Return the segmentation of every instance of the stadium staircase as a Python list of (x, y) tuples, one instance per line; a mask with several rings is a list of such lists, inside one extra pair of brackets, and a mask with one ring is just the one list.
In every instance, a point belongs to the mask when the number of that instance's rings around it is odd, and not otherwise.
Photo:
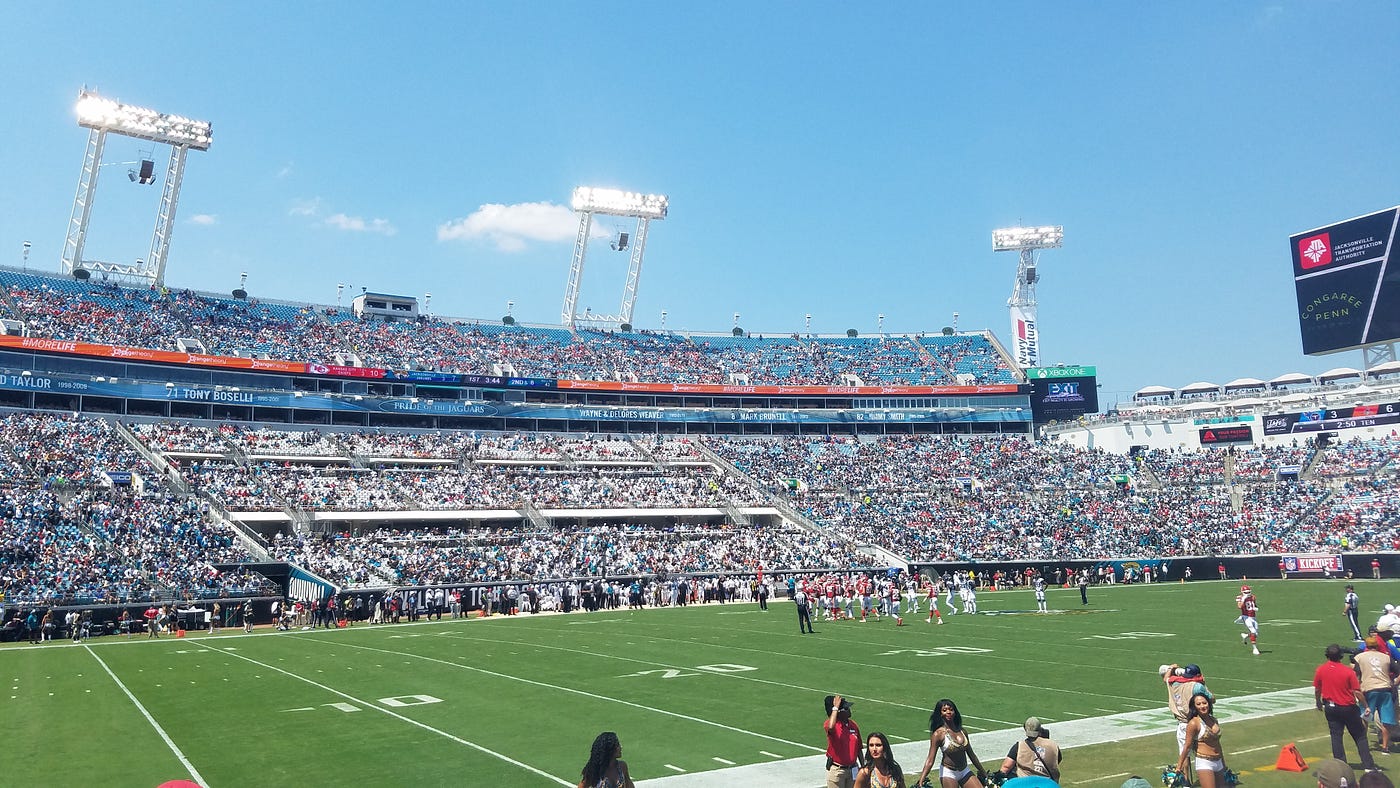
[(161, 481), (171, 487), (182, 497), (189, 497), (192, 493), (190, 486), (183, 478), (178, 471), (162, 454), (153, 450), (143, 443), (127, 424), (118, 420), (113, 422), (113, 427), (116, 434), (144, 459), (159, 471), (161, 475)]
[(114, 431), (140, 455), (162, 474), (161, 481), (177, 492), (181, 498), (197, 497), (207, 504), (210, 519), (228, 526), (237, 536), (243, 547), (260, 560), (267, 561), (272, 560), (266, 550), (266, 542), (255, 532), (231, 516), (220, 500), (206, 491), (193, 489), (176, 468), (165, 456), (146, 445), (125, 422), (114, 421)]
[(953, 373), (935, 357), (926, 345), (918, 341), (910, 341), (916, 352), (928, 367), (937, 371), (948, 380), (953, 380)]
[(733, 524), (738, 526), (745, 527), (751, 526), (752, 523), (749, 517), (745, 514), (730, 500), (726, 498), (721, 502), (720, 507)]
[(515, 509), (536, 528), (542, 530), (546, 530), (551, 527), (551, 523), (533, 503), (527, 498), (521, 495), (520, 505)]
[(666, 466), (663, 462), (654, 455), (639, 441), (630, 434), (625, 435), (627, 441), (637, 450), (638, 454), (652, 464), (655, 469), (660, 470), (664, 470)]
[(9, 290), (0, 286), (0, 305), (3, 305), (6, 310), (20, 320), (27, 320), (27, 318), (21, 311), (10, 297)]
[(989, 343), (994, 349), (1002, 361), (1012, 372), (1018, 383), (1023, 383), (1027, 382), (1027, 378), (1012, 355), (1001, 343), (989, 329), (983, 333)]
[(714, 467), (743, 482), (755, 490), (760, 492), (767, 498), (769, 505), (778, 510), (786, 520), (808, 531), (825, 536), (833, 536), (828, 530), (799, 512), (780, 496), (774, 493), (753, 477), (728, 462), (702, 441), (696, 441), (694, 446)]

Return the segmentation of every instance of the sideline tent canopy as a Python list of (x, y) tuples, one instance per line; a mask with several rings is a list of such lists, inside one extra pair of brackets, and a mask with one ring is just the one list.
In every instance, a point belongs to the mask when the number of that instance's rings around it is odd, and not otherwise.
[(1134, 400), (1168, 397), (1175, 395), (1175, 390), (1162, 386), (1154, 385), (1152, 386), (1147, 386), (1137, 391), (1134, 395)]
[(1378, 377), (1390, 375), (1400, 375), (1400, 361), (1392, 361), (1376, 365), (1367, 371), (1368, 376), (1374, 377)]
[(1224, 387), (1226, 392), (1236, 391), (1259, 390), (1265, 389), (1268, 385), (1263, 381), (1255, 378), (1243, 377), (1227, 383)]
[(1201, 395), (1211, 393), (1218, 393), (1222, 388), (1217, 384), (1206, 382), (1196, 382), (1183, 387), (1180, 391), (1182, 396), (1195, 395)]
[(1339, 367), (1325, 372), (1318, 376), (1318, 380), (1323, 383), (1352, 378), (1360, 379), (1362, 376), (1361, 372), (1353, 368)]

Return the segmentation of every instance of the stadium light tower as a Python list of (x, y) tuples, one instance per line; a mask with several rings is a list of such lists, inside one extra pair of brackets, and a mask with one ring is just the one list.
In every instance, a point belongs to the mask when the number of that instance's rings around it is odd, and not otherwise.
[(1012, 296), (1008, 301), (1017, 364), (1023, 368), (1038, 366), (1040, 362), (1035, 286), (1038, 280), (1036, 253), (1040, 250), (1062, 247), (1063, 231), (1061, 226), (998, 228), (992, 232), (993, 251), (1014, 251), (1019, 253), (1019, 264)]
[(631, 324), (634, 306), (640, 279), (649, 221), (665, 219), (668, 211), (668, 199), (665, 195), (633, 193), (618, 190), (578, 186), (573, 192), (571, 208), (581, 216), (561, 316), (564, 325), (573, 326), (576, 321), (576, 306), (594, 214), (637, 219), (637, 226), (630, 243), (630, 262), (622, 297), (621, 309), (618, 315), (588, 314), (588, 321), (598, 323)]
[[(63, 272), (85, 279), (95, 270), (114, 275), (119, 279), (146, 280), (158, 285), (163, 282), (187, 151), (208, 149), (212, 140), (212, 127), (210, 123), (117, 102), (84, 88), (81, 92), (76, 107), (78, 125), (90, 131), (61, 261)], [(86, 260), (82, 258), (107, 133), (168, 145), (171, 150), (149, 255), (134, 265)]]

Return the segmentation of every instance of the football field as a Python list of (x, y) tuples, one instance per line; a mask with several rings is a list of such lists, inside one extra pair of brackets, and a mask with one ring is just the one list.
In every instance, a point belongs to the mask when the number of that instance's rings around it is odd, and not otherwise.
[[(1342, 581), (1251, 581), (1260, 602), (1260, 657), (1240, 640), (1233, 601), (1238, 581), (1091, 588), (1087, 607), (1076, 590), (1052, 589), (1049, 614), (1037, 614), (1030, 590), (982, 592), (979, 615), (947, 615), (943, 627), (906, 614), (905, 624), (816, 621), (816, 634), (799, 634), (792, 605), (710, 604), (657, 610), (504, 617), (300, 632), (193, 633), (184, 638), (112, 637), (0, 648), (0, 677), (7, 681), (6, 784), (153, 786), (179, 778), (212, 786), (405, 785), (528, 786), (575, 785), (596, 733), (617, 731), (634, 780), (653, 786), (819, 786), (823, 778), (822, 696), (838, 692), (851, 699), (862, 732), (885, 731), (911, 779), (923, 763), (930, 709), (940, 697), (957, 702), (983, 763), (995, 769), (1030, 715), (1038, 716), (1065, 748), (1064, 784), (1115, 787), (1134, 772), (1159, 785), (1161, 767), (1174, 759), (1174, 731), (1157, 665), (1198, 662), (1218, 699), (1227, 761), (1248, 785), (1314, 785), (1306, 776), (1272, 771), (1280, 745), (1295, 741), (1309, 761), (1328, 755), (1325, 724), (1312, 708), (1311, 677), (1327, 643), (1351, 641), (1342, 610)], [(1366, 619), (1374, 620), (1384, 601), (1400, 601), (1400, 581), (1356, 581)]]

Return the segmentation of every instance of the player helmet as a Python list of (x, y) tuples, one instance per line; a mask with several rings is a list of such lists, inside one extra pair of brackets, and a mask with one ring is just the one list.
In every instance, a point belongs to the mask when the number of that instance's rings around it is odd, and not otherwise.
[(1240, 589), (1241, 593), (1251, 593), (1251, 588), (1247, 585), (1242, 585)]

